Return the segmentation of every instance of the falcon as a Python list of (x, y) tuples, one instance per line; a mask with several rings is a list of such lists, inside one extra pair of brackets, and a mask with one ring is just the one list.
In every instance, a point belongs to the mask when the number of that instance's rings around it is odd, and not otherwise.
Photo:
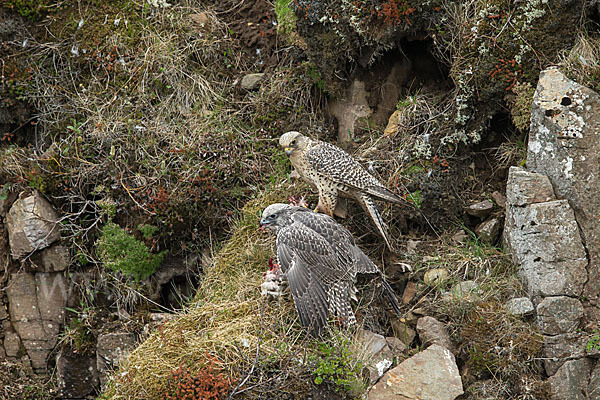
[(375, 274), (381, 281), (384, 293), (389, 300), (396, 313), (401, 314), (395, 294), (379, 269), (355, 243), (349, 231), (328, 215), (313, 212), (307, 208), (277, 203), (269, 206), (263, 211), (260, 223), (261, 229), (267, 229), (276, 235), (277, 258), (280, 268), (287, 280), (301, 324), (314, 334), (319, 334), (326, 325), (328, 317), (336, 317), (349, 326), (355, 324), (356, 320), (350, 301), (354, 294), (357, 274)]
[(389, 249), (393, 250), (388, 237), (388, 227), (376, 206), (374, 199), (381, 200), (392, 203), (404, 203), (403, 199), (386, 188), (349, 154), (337, 146), (318, 140), (314, 140), (295, 131), (290, 131), (280, 137), (279, 142), (298, 174), (308, 183), (317, 189), (319, 196), (319, 200), (315, 211), (321, 211), (332, 217), (334, 216), (339, 195), (355, 199), (369, 214)]

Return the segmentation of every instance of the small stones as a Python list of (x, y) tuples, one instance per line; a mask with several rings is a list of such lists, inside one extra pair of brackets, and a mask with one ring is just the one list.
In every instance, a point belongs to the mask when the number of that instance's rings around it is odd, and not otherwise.
[(491, 201), (485, 200), (480, 202), (473, 204), (467, 207), (466, 212), (470, 215), (476, 217), (484, 217), (488, 216), (493, 211), (494, 205)]
[(243, 77), (241, 83), (241, 88), (247, 90), (253, 90), (257, 89), (264, 78), (265, 74), (263, 73), (251, 73), (253, 74), (248, 74)]
[(474, 231), (480, 240), (487, 243), (492, 244), (496, 241), (502, 225), (499, 218), (491, 218), (476, 226)]
[(448, 279), (449, 275), (448, 271), (443, 268), (436, 268), (426, 272), (423, 279), (426, 284), (430, 286), (439, 285), (446, 281)]
[(447, 331), (445, 324), (430, 316), (426, 316), (418, 319), (416, 326), (419, 338), (424, 346), (428, 346), (433, 344), (437, 344), (452, 351), (454, 350), (454, 346)]
[(406, 347), (410, 347), (413, 341), (416, 336), (415, 330), (409, 327), (406, 322), (399, 320), (395, 320), (397, 321), (392, 322), (392, 327), (395, 337), (399, 339), (403, 343), (404, 343)]
[(510, 300), (506, 303), (506, 308), (509, 313), (516, 316), (525, 316), (533, 314), (534, 308), (533, 304), (528, 297), (522, 297), (518, 298), (514, 298)]

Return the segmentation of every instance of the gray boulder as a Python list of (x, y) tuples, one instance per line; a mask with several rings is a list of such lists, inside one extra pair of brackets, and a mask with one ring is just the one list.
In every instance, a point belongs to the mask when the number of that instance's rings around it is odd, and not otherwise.
[(6, 223), (9, 236), (9, 241), (11, 252), (13, 257), (18, 259), (24, 257), (33, 251), (42, 249), (48, 246), (52, 243), (60, 239), (60, 227), (58, 223), (59, 216), (47, 200), (46, 200), (35, 190), (32, 195), (21, 194), (11, 207), (6, 217)]
[(600, 296), (600, 222), (598, 216), (600, 212), (600, 167), (600, 95), (594, 91), (566, 78), (558, 68), (551, 68), (541, 72), (532, 105), (531, 120), (527, 159), (527, 168), (532, 171), (542, 173), (548, 176), (558, 198), (568, 200), (573, 209), (590, 257), (589, 273), (584, 294), (593, 304)]
[(531, 315), (534, 311), (534, 307), (532, 301), (527, 297), (521, 297), (519, 298), (514, 298), (508, 301), (506, 305), (506, 308), (509, 313), (513, 315), (520, 316)]
[(551, 393), (553, 399), (576, 400), (589, 400), (585, 393), (585, 389), (587, 388), (592, 366), (591, 360), (586, 358), (566, 361), (559, 369), (556, 374), (548, 379)]
[[(539, 174), (530, 173), (513, 166), (509, 172), (509, 178), (507, 186), (507, 213), (504, 230), (504, 240), (518, 268), (518, 273), (526, 285), (530, 297), (561, 296), (580, 296), (587, 277), (586, 271), (587, 259), (573, 211), (567, 200), (551, 200), (549, 184), (547, 178)], [(539, 188), (534, 182), (539, 183)]]
[(259, 88), (260, 84), (264, 78), (265, 74), (263, 73), (251, 73), (253, 74), (248, 74), (243, 77), (241, 83), (241, 87), (246, 90), (254, 90)]
[(462, 381), (452, 351), (435, 344), (425, 350), (406, 360), (385, 374), (368, 392), (368, 400), (375, 400), (418, 399), (425, 400), (453, 400), (463, 394)]
[(135, 348), (135, 336), (133, 333), (125, 332), (118, 332), (116, 333), (107, 333), (99, 335), (97, 340), (96, 355), (96, 368), (99, 374), (101, 384), (103, 385), (107, 382), (108, 373), (118, 366), (128, 353)]
[(577, 299), (564, 296), (558, 296), (556, 297), (546, 297), (537, 305), (538, 327), (541, 333), (548, 335), (556, 335), (575, 331), (578, 326), (580, 321), (584, 314), (584, 310), (581, 302)]

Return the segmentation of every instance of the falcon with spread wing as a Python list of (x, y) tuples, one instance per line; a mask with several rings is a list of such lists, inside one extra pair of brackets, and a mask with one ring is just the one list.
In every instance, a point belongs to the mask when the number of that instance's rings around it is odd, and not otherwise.
[(313, 140), (295, 131), (285, 133), (281, 136), (279, 142), (285, 151), (298, 174), (307, 182), (318, 190), (319, 196), (319, 201), (315, 211), (321, 211), (333, 217), (339, 196), (354, 198), (368, 212), (389, 249), (393, 249), (388, 238), (388, 227), (376, 206), (374, 199), (395, 203), (402, 203), (404, 200), (386, 188), (349, 154), (337, 146), (318, 140)]
[(315, 334), (321, 332), (329, 316), (336, 316), (349, 325), (354, 324), (356, 320), (350, 301), (353, 294), (356, 275), (360, 273), (377, 275), (382, 283), (384, 292), (389, 299), (395, 311), (400, 315), (400, 309), (392, 288), (388, 284), (379, 268), (356, 245), (349, 231), (328, 215), (312, 212), (306, 208), (281, 204), (272, 204), (263, 211), (260, 226), (276, 234), (277, 256), (280, 267), (287, 279), (301, 324)]

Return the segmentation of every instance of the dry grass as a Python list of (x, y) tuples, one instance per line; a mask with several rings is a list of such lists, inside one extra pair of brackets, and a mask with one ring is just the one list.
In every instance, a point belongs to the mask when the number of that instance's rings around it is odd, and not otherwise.
[[(153, 332), (129, 357), (121, 369), (115, 376), (103, 398), (126, 399), (155, 398), (171, 372), (183, 365), (193, 374), (203, 367), (203, 361), (207, 353), (212, 355), (226, 375), (233, 378), (232, 386), (249, 398), (260, 397), (260, 393), (274, 389), (288, 393), (305, 389), (310, 375), (304, 360), (314, 347), (314, 339), (308, 338), (298, 322), (290, 296), (285, 296), (277, 301), (270, 301), (260, 295), (260, 288), (269, 258), (274, 256), (273, 238), (257, 229), (258, 216), (266, 205), (287, 199), (287, 189), (280, 187), (248, 203), (241, 212), (241, 218), (236, 224), (231, 238), (215, 256), (213, 265), (206, 269), (196, 298), (185, 310)], [(287, 378), (275, 380), (277, 376)]]
[(596, 90), (600, 90), (600, 39), (596, 37), (588, 35), (584, 33), (579, 36), (573, 48), (561, 54), (559, 63), (563, 71), (572, 79), (581, 84)]

